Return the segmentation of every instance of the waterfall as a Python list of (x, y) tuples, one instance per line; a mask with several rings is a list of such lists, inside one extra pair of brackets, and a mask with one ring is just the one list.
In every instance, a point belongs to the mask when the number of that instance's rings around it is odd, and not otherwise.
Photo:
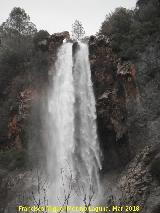
[(68, 194), (69, 196), (65, 205), (84, 204), (84, 199), (87, 205), (87, 199), (91, 195), (96, 196), (99, 189), (99, 180), (98, 173), (101, 166), (100, 159), (100, 153), (97, 135), (96, 120), (96, 114), (95, 101), (91, 79), (91, 73), (88, 55), (88, 46), (85, 44), (79, 43), (79, 47), (73, 57), (72, 54), (72, 43), (64, 43), (59, 49), (56, 62), (53, 71), (52, 85), (50, 90), (49, 101), (49, 141), (47, 153), (47, 157), (49, 178), (51, 185), (49, 189), (49, 202), (52, 204), (60, 205), (59, 201), (63, 202)]

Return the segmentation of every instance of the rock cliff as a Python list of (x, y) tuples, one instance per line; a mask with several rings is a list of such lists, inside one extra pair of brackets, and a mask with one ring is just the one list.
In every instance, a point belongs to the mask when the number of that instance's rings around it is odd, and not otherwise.
[(122, 62), (112, 51), (106, 38), (102, 37), (97, 38), (91, 35), (89, 42), (90, 58), (90, 63), (92, 74), (92, 78), (96, 99), (97, 112), (98, 130), (100, 141), (104, 156), (104, 169), (112, 169), (120, 167), (124, 167), (132, 157), (133, 154), (130, 145), (128, 135), (128, 128), (127, 123), (128, 119), (127, 112), (127, 102), (133, 99), (136, 99), (138, 95), (137, 92), (137, 87), (135, 81), (135, 68), (133, 64), (128, 62)]
[[(99, 137), (104, 157), (103, 162), (104, 173), (116, 181), (111, 183), (112, 191), (110, 197), (105, 199), (105, 204), (134, 205), (140, 205), (140, 212), (151, 212), (158, 213), (160, 209), (159, 194), (160, 196), (159, 173), (159, 156), (160, 152), (159, 141), (159, 102), (160, 94), (158, 90), (160, 81), (158, 69), (160, 61), (158, 60), (155, 61), (159, 54), (156, 46), (148, 47), (135, 62), (127, 61), (123, 61), (114, 54), (107, 39), (101, 36), (97, 37), (91, 36), (89, 41), (90, 59), (92, 78), (96, 98), (98, 129)], [(106, 191), (108, 190), (106, 182)]]
[[(113, 52), (107, 39), (101, 36), (97, 37), (91, 36), (89, 40), (89, 55), (92, 78), (96, 100), (98, 131), (99, 139), (103, 155), (103, 169), (100, 176), (104, 178), (106, 174), (117, 180), (110, 186), (116, 189), (116, 193), (118, 190), (118, 196), (112, 192), (109, 199), (107, 196), (104, 200), (104, 204), (113, 203), (121, 205), (140, 205), (142, 209), (141, 212), (150, 213), (159, 213), (160, 209), (160, 204), (159, 200), (160, 192), (160, 184), (159, 167), (160, 163), (159, 130), (160, 125), (159, 100), (160, 96), (159, 89), (160, 76), (155, 63), (159, 66), (160, 61), (153, 61), (157, 52), (156, 46), (149, 47), (136, 62), (127, 61), (123, 61)], [(13, 149), (22, 154), (26, 148), (30, 150), (34, 148), (39, 155), (43, 147), (43, 120), (41, 116), (44, 112), (47, 94), (47, 90), (52, 73), (50, 69), (54, 64), (58, 47), (62, 44), (64, 39), (70, 39), (68, 32), (54, 34), (44, 40), (39, 42), (38, 47), (38, 51), (47, 51), (47, 69), (33, 75), (33, 71), (19, 73), (11, 79), (7, 81), (1, 95), (0, 105), (0, 114), (2, 119), (0, 137), (0, 149), (6, 152)], [(6, 168), (0, 168), (2, 170), (7, 168), (12, 169), (18, 168), (17, 159), (16, 163), (13, 167), (17, 154), (12, 157)], [(152, 63), (148, 65), (147, 57), (153, 58)], [(0, 160), (3, 164), (6, 158), (0, 155)], [(151, 71), (150, 67), (155, 64), (155, 69)], [(34, 157), (30, 155), (30, 160), (34, 162)], [(25, 143), (32, 138), (30, 145)], [(22, 160), (22, 167), (25, 167)], [(76, 48), (76, 42), (73, 47)], [(106, 191), (108, 190), (106, 184)]]

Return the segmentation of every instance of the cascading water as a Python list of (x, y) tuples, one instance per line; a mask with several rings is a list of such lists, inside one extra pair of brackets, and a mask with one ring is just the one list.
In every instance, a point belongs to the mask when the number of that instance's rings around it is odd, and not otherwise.
[(100, 168), (99, 149), (97, 134), (96, 121), (96, 115), (95, 100), (92, 86), (90, 66), (88, 56), (88, 48), (86, 44), (79, 43), (79, 49), (75, 55), (73, 75), (74, 77), (75, 99), (75, 145), (76, 146), (75, 153), (75, 162), (78, 173), (78, 177), (80, 177), (81, 181), (84, 181), (84, 186), (87, 182), (96, 187), (98, 183), (98, 168)]
[(97, 136), (96, 127), (96, 114), (95, 101), (91, 79), (91, 74), (88, 56), (88, 48), (86, 44), (79, 43), (79, 47), (73, 57), (72, 54), (72, 43), (64, 43), (58, 51), (57, 59), (53, 73), (53, 84), (49, 100), (49, 109), (50, 139), (47, 153), (48, 163), (48, 169), (51, 185), (49, 192), (49, 203), (57, 206), (60, 199), (62, 203), (66, 200), (66, 196), (70, 195), (64, 204), (66, 205), (70, 203), (70, 205), (84, 204), (84, 195), (86, 204), (87, 204), (87, 196), (89, 196), (96, 191), (95, 196), (98, 192), (99, 186), (98, 171), (101, 167), (100, 158), (100, 153)]

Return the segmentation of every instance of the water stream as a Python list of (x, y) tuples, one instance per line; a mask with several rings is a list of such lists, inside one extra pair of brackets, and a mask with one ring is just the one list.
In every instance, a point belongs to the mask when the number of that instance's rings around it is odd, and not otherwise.
[(89, 204), (91, 198), (95, 198), (100, 189), (99, 182), (99, 171), (101, 167), (100, 158), (100, 152), (97, 134), (96, 119), (96, 112), (95, 101), (91, 78), (91, 73), (88, 55), (88, 45), (79, 42), (79, 47), (73, 57), (71, 43), (64, 43), (59, 49), (56, 63), (53, 70), (53, 75), (52, 84), (49, 97), (49, 130), (50, 134), (49, 143), (47, 154), (48, 170), (51, 185), (49, 189), (49, 203), (53, 205), (60, 205), (60, 202), (66, 205), (68, 204), (73, 205)]

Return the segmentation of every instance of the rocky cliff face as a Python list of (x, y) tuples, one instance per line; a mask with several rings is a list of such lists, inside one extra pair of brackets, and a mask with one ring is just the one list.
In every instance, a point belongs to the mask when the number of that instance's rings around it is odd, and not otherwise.
[(19, 149), (21, 150), (26, 145), (25, 138), (27, 134), (27, 130), (26, 129), (32, 119), (31, 116), (33, 115), (32, 112), (36, 106), (39, 111), (40, 105), (43, 98), (46, 94), (46, 90), (48, 87), (50, 72), (50, 68), (54, 63), (56, 59), (56, 55), (58, 47), (62, 44), (65, 38), (69, 39), (69, 32), (64, 32), (62, 33), (57, 33), (44, 40), (39, 42), (37, 51), (41, 52), (42, 51), (47, 51), (48, 58), (46, 67), (46, 71), (44, 68), (43, 74), (40, 70), (36, 71), (33, 66), (32, 70), (28, 70), (26, 64), (22, 72), (18, 72), (12, 79), (6, 79), (6, 83), (1, 91), (1, 99), (0, 114), (2, 119), (0, 125), (1, 129), (0, 134), (0, 149), (5, 150), (12, 148)]
[[(103, 154), (103, 165), (102, 178), (106, 174), (117, 180), (111, 187), (116, 188), (116, 193), (118, 190), (118, 196), (112, 192), (110, 198), (106, 197), (104, 201), (107, 205), (113, 203), (124, 205), (139, 205), (144, 209), (140, 212), (155, 213), (160, 213), (160, 204), (159, 200), (160, 192), (160, 178), (159, 174), (160, 162), (159, 131), (160, 124), (159, 101), (159, 84), (160, 80), (159, 69), (160, 62), (157, 58), (159, 52), (156, 46), (149, 47), (140, 57), (139, 60), (134, 63), (123, 61), (116, 56), (111, 49), (108, 40), (104, 37), (97, 37), (91, 36), (89, 40), (89, 54), (92, 78), (96, 100), (98, 131), (100, 143)], [(54, 64), (58, 47), (63, 43), (63, 39), (69, 39), (68, 31), (54, 35), (39, 43), (39, 50), (47, 51), (48, 63), (48, 71), (34, 75), (32, 71), (18, 74), (11, 80), (9, 80), (1, 93), (1, 99), (0, 114), (2, 119), (0, 137), (0, 149), (5, 151), (14, 149), (19, 153), (23, 153), (26, 147), (37, 150), (37, 146), (41, 151), (43, 136), (43, 120), (40, 115), (43, 114), (43, 108), (45, 108), (46, 97), (49, 80), (52, 74), (50, 67)], [(14, 155), (8, 167), (13, 169)], [(0, 154), (0, 161), (4, 163), (4, 159)], [(26, 141), (31, 142), (29, 147)], [(1, 174), (4, 168), (0, 168)], [(108, 190), (106, 184), (106, 191)]]
[(119, 185), (123, 193), (123, 195), (121, 199), (121, 204), (123, 203), (126, 205), (139, 205), (141, 210), (140, 212), (147, 213), (151, 212), (158, 213), (160, 210), (159, 202), (160, 190), (159, 172), (160, 154), (160, 146), (158, 145), (147, 145), (142, 151), (138, 153), (134, 159), (129, 163), (127, 167), (123, 172), (119, 180)]
[(137, 88), (135, 82), (135, 68), (133, 64), (121, 62), (117, 57), (112, 51), (107, 40), (103, 37), (97, 38), (92, 36), (89, 41), (90, 59), (91, 69), (92, 73), (92, 77), (97, 104), (97, 111), (98, 129), (101, 145), (103, 151), (104, 157), (104, 169), (112, 169), (122, 167), (127, 164), (128, 160), (132, 159), (132, 150), (130, 149), (130, 145), (128, 135), (128, 130), (127, 123), (128, 119), (127, 114), (127, 103), (132, 99), (136, 99), (138, 95), (137, 92)]
[[(159, 160), (160, 149), (159, 145), (159, 94), (159, 74), (158, 69), (160, 61), (157, 59), (159, 54), (156, 46), (146, 48), (146, 50), (134, 64), (130, 62), (122, 61), (113, 53), (107, 40), (104, 36), (98, 38), (91, 36), (89, 41), (90, 57), (90, 61), (92, 73), (92, 77), (97, 105), (97, 111), (98, 131), (101, 145), (104, 157), (103, 162), (103, 167), (107, 175), (111, 174), (112, 178), (117, 180), (111, 183), (112, 190), (110, 199), (106, 198), (104, 202), (108, 205), (118, 203), (121, 205), (140, 205), (140, 212), (151, 212), (158, 213), (160, 209), (159, 195), (160, 197), (159, 172), (160, 163)], [(106, 191), (108, 190), (106, 183)]]

